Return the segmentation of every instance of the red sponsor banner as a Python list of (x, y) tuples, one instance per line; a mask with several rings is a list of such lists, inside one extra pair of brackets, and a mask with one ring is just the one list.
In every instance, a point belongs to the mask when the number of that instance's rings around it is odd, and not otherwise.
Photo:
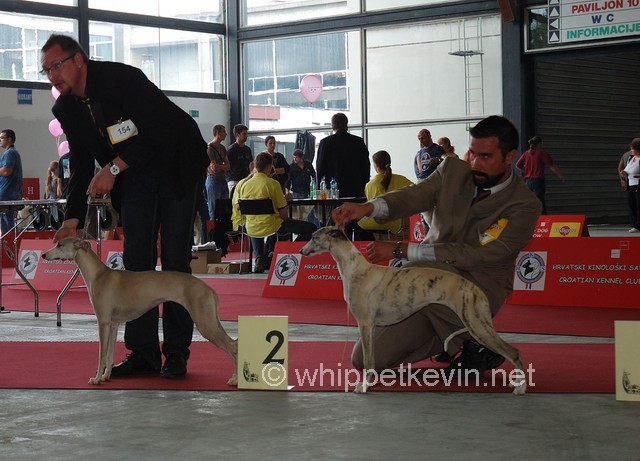
[[(77, 267), (74, 260), (64, 260), (45, 261), (41, 255), (54, 246), (51, 240), (34, 240), (24, 239), (20, 243), (18, 266), (23, 275), (36, 290), (44, 290), (61, 291), (71, 278)], [(122, 258), (123, 242), (119, 240), (101, 240), (101, 258), (106, 265), (113, 269), (120, 269), (124, 268)], [(13, 276), (13, 282), (18, 283), (23, 281), (14, 269)], [(76, 279), (73, 286), (81, 286), (85, 284), (81, 276)], [(29, 289), (23, 282), (17, 285), (11, 285), (10, 288)], [(97, 245), (96, 241), (90, 241), (93, 250), (97, 252)]]
[[(2, 244), (3, 248), (2, 255), (2, 267), (14, 267), (13, 257), (14, 241), (14, 232), (6, 234), (2, 237)], [(53, 230), (46, 230), (42, 231), (26, 231), (18, 235), (18, 248), (20, 248), (20, 241), (27, 239), (44, 239), (51, 244), (52, 239), (55, 233)]]
[[(263, 297), (315, 299), (325, 299), (340, 300), (344, 299), (343, 294), (342, 280), (333, 257), (328, 252), (308, 257), (300, 254), (300, 250), (307, 242), (277, 242), (271, 266), (263, 292)], [(353, 243), (364, 254), (368, 241), (358, 241)], [(387, 261), (380, 265), (388, 265)], [(391, 263), (398, 263), (394, 259)]]
[(588, 230), (585, 224), (585, 215), (541, 215), (538, 220), (533, 236), (534, 238), (553, 237), (563, 238), (574, 237), (581, 237), (588, 236)]
[(514, 281), (514, 290), (507, 300), (508, 303), (547, 306), (607, 307), (615, 308), (624, 307), (635, 308), (639, 307), (638, 296), (640, 289), (640, 239), (631, 237), (590, 237), (563, 239), (554, 238), (535, 239), (520, 253), (516, 261)]

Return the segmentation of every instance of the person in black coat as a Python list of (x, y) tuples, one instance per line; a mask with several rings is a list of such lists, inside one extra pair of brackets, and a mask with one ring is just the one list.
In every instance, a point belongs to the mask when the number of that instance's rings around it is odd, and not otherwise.
[[(73, 235), (83, 226), (87, 210), (87, 196), (103, 197), (110, 193), (115, 209), (119, 211), (125, 239), (123, 256), (125, 269), (135, 271), (154, 270), (157, 262), (157, 241), (160, 233), (162, 269), (189, 273), (196, 200), (203, 188), (203, 181), (208, 163), (207, 146), (195, 121), (162, 93), (139, 69), (120, 63), (91, 61), (77, 42), (71, 37), (53, 34), (41, 49), (42, 73), (47, 75), (51, 83), (60, 93), (52, 109), (53, 114), (60, 122), (70, 146), (70, 178), (65, 183), (67, 203), (64, 222), (54, 237), (54, 241)], [(162, 376), (171, 378), (185, 374), (193, 330), (193, 322), (185, 308), (175, 303), (164, 303), (163, 312), (164, 341), (161, 352), (167, 357), (163, 366), (158, 337), (159, 308), (153, 309), (138, 319), (127, 323), (125, 330), (125, 345), (132, 353), (113, 369), (111, 377), (161, 372)], [(95, 171), (96, 161), (101, 168)]]
[(320, 141), (316, 165), (318, 185), (324, 179), (328, 189), (332, 178), (336, 179), (340, 197), (365, 197), (365, 185), (369, 181), (371, 169), (368, 150), (362, 138), (348, 133), (348, 120), (345, 114), (337, 113), (332, 116), (331, 122), (334, 133)]

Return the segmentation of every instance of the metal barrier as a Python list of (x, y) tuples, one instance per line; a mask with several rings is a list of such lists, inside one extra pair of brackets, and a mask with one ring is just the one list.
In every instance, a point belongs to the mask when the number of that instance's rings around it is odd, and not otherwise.
[[(16, 274), (21, 278), (23, 282), (9, 283), (3, 283), (2, 278), (2, 270), (0, 270), (0, 312), (4, 312), (4, 307), (2, 301), (2, 287), (9, 286), (24, 284), (32, 291), (34, 298), (34, 313), (35, 317), (39, 317), (38, 293), (25, 276), (20, 269), (19, 265), (18, 254), (18, 243), (19, 237), (31, 227), (37, 230), (44, 230), (54, 223), (59, 226), (62, 222), (62, 218), (63, 214), (62, 209), (66, 203), (66, 199), (45, 199), (41, 200), (24, 200), (0, 201), (0, 216), (9, 212), (17, 214), (13, 228), (6, 233), (13, 233), (14, 237), (13, 244), (12, 257)], [(5, 251), (4, 247), (1, 251)]]

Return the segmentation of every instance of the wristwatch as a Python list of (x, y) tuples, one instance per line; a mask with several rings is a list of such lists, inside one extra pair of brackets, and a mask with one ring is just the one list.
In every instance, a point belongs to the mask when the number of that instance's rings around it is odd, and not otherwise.
[(394, 249), (392, 255), (393, 253), (394, 258), (399, 259), (403, 259), (404, 257), (404, 253), (402, 249), (402, 242), (396, 242), (396, 246)]
[(111, 174), (115, 176), (119, 174), (120, 172), (120, 168), (111, 161), (110, 163), (109, 161), (109, 170)]

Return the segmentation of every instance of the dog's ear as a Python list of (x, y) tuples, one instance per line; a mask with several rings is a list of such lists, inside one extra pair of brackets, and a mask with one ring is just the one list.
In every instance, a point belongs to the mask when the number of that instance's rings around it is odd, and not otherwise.
[(336, 227), (329, 230), (328, 235), (333, 238), (341, 240), (347, 240), (347, 236), (346, 235), (343, 231)]
[(74, 244), (75, 249), (78, 250), (80, 249), (88, 251), (91, 249), (88, 241), (78, 238), (79, 239), (75, 239)]

